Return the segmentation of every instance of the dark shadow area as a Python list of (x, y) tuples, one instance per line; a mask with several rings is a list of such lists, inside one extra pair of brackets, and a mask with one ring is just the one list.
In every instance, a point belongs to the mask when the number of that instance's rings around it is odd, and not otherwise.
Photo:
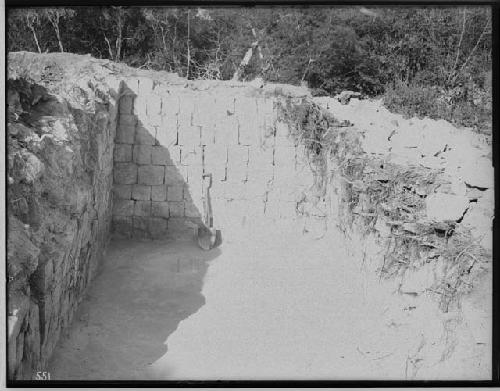
[(144, 376), (147, 367), (167, 352), (166, 341), (169, 335), (177, 329), (179, 322), (196, 312), (206, 302), (201, 292), (208, 263), (220, 254), (220, 250), (203, 251), (192, 241), (148, 241), (116, 240), (111, 243), (106, 259), (87, 296), (80, 306), (68, 334), (61, 342), (49, 365), (52, 380), (147, 380)]

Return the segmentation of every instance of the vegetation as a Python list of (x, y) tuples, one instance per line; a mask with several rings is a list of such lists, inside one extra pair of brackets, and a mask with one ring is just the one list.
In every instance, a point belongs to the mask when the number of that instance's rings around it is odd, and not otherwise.
[(425, 115), (447, 119), (460, 124), (484, 130), (491, 121), (491, 11), (489, 7), (385, 7), (315, 7), (193, 8), (102, 7), (38, 8), (8, 9), (8, 51), (26, 50), (42, 52), (65, 51), (123, 62), (135, 67), (174, 72), (192, 79), (250, 79), (261, 77), (266, 81), (296, 84), (306, 83), (315, 94), (335, 94), (347, 89), (361, 92), (369, 96), (383, 95), (388, 108), (411, 115)]

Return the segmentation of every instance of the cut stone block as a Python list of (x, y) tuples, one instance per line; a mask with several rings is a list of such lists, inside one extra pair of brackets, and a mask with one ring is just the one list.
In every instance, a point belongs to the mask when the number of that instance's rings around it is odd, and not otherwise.
[(112, 232), (121, 236), (129, 238), (133, 236), (133, 218), (130, 216), (113, 216), (112, 223)]
[(117, 184), (133, 184), (137, 182), (137, 177), (138, 169), (136, 164), (132, 163), (116, 163), (114, 167), (114, 182)]
[(134, 212), (134, 216), (150, 216), (151, 214), (151, 201), (135, 201)]
[(137, 118), (135, 115), (131, 114), (120, 114), (119, 118), (118, 127), (126, 126), (130, 126), (135, 127), (137, 123)]
[(164, 119), (162, 125), (157, 127), (155, 137), (156, 141), (156, 145), (162, 146), (168, 148), (176, 144), (178, 140), (177, 129), (177, 124), (174, 119)]
[(132, 160), (132, 145), (128, 144), (116, 144), (114, 148), (114, 161), (117, 162), (131, 162)]
[(164, 201), (166, 200), (167, 188), (165, 185), (160, 185), (158, 186), (152, 186), (151, 191), (151, 197), (152, 201)]
[(165, 116), (168, 121), (175, 121), (177, 124), (177, 118), (179, 111), (179, 99), (177, 95), (170, 95), (166, 96), (162, 96), (162, 115)]
[(193, 202), (185, 202), (185, 216), (191, 218), (199, 218), (202, 216), (200, 211)]
[(133, 100), (134, 100), (132, 95), (125, 95), (120, 99), (119, 108), (119, 113), (122, 114), (133, 114)]
[(182, 201), (183, 199), (183, 186), (168, 186), (167, 189), (167, 200), (170, 201)]
[(203, 162), (203, 151), (201, 147), (194, 147), (190, 148), (186, 147), (182, 147), (181, 158), (181, 164), (190, 166), (193, 165), (197, 165), (201, 166)]
[(149, 220), (149, 227), (148, 227), (151, 237), (155, 239), (161, 238), (166, 236), (168, 232), (168, 221), (166, 218), (158, 217), (151, 217)]
[(204, 168), (200, 165), (193, 165), (189, 166), (185, 166), (187, 175), (186, 182), (195, 186), (202, 183), (203, 169)]
[(168, 185), (173, 185), (181, 183), (181, 184), (185, 182), (185, 180), (180, 172), (178, 167), (172, 166), (166, 166), (165, 169), (165, 184)]
[(170, 216), (175, 217), (183, 217), (184, 215), (184, 202), (180, 201), (182, 202), (169, 202), (169, 212)]
[(113, 189), (114, 199), (125, 199), (129, 200), (131, 199), (132, 185), (121, 185), (115, 184), (114, 186), (113, 184)]
[(154, 145), (155, 143), (155, 135), (156, 131), (153, 127), (147, 128), (143, 125), (141, 124), (137, 126), (135, 138), (135, 142), (136, 144), (145, 145)]
[(140, 164), (148, 165), (152, 163), (152, 146), (148, 145), (134, 145), (133, 152), (133, 159), (135, 163)]
[(161, 146), (153, 146), (151, 152), (152, 164), (157, 165), (173, 165), (173, 161), (170, 157), (170, 153), (169, 152), (165, 147)]
[(117, 199), (119, 200), (114, 200), (113, 205), (113, 215), (118, 216), (132, 216), (134, 212), (134, 201), (132, 200), (121, 200)]
[(154, 82), (150, 77), (139, 77), (137, 78), (138, 82), (138, 90), (139, 94), (144, 95), (142, 94), (146, 95), (150, 94), (153, 90)]
[(201, 131), (199, 126), (184, 126), (180, 125), (178, 129), (178, 141), (179, 145), (190, 148), (202, 145), (201, 144)]
[(159, 185), (163, 184), (165, 176), (165, 166), (157, 166), (147, 165), (145, 166), (139, 166), (138, 171), (138, 183), (148, 185)]
[(151, 212), (152, 216), (168, 218), (169, 216), (169, 203), (167, 202), (152, 202), (152, 208)]
[(134, 144), (135, 140), (135, 136), (136, 126), (134, 125), (123, 125), (121, 124), (117, 126), (115, 141), (116, 139), (116, 143), (129, 144)]
[(159, 96), (152, 94), (148, 95), (146, 99), (147, 105), (147, 112), (148, 116), (160, 116), (162, 112), (162, 100)]
[(143, 185), (133, 185), (132, 192), (132, 199), (137, 200), (151, 200), (151, 186)]

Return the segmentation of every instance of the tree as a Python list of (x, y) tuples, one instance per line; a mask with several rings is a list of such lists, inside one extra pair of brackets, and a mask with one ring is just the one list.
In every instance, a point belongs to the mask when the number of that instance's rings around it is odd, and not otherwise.
[(52, 26), (56, 35), (59, 47), (60, 52), (64, 52), (64, 48), (62, 42), (60, 31), (60, 24), (61, 20), (73, 17), (75, 15), (75, 11), (71, 9), (67, 8), (48, 8), (43, 10), (42, 14), (49, 22)]

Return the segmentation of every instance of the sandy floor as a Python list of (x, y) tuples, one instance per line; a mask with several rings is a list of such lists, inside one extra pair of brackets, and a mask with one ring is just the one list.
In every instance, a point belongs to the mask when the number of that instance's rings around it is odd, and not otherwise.
[[(376, 277), (368, 279), (359, 264), (346, 255), (341, 241), (333, 238), (318, 240), (290, 229), (275, 227), (274, 235), (263, 229), (256, 229), (226, 240), (220, 249), (203, 252), (190, 241), (152, 242), (116, 241), (112, 243), (102, 270), (91, 287), (88, 298), (83, 302), (68, 336), (60, 344), (53, 357), (50, 368), (53, 379), (311, 379), (417, 379), (420, 373), (429, 378), (486, 378), (489, 374), (487, 367), (477, 367), (482, 350), (473, 352), (469, 349), (457, 359), (443, 364), (440, 355), (448, 342), (442, 340), (443, 318), (431, 305), (412, 305), (412, 297), (395, 297), (389, 285), (381, 285)], [(468, 341), (469, 336), (464, 334), (461, 341)]]

